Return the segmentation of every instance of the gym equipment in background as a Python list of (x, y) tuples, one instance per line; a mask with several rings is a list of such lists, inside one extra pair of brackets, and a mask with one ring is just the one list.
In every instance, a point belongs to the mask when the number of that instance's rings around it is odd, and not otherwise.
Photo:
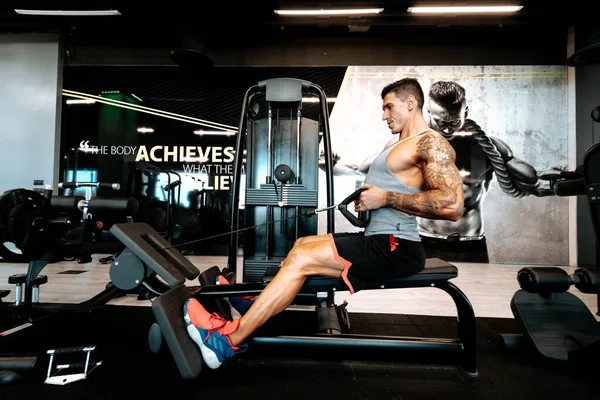
[(23, 374), (34, 369), (39, 358), (39, 354), (16, 354), (18, 355), (10, 354), (4, 355), (0, 354), (0, 385), (5, 385), (12, 384), (23, 379)]
[(87, 182), (65, 182), (58, 184), (58, 188), (65, 190), (80, 188), (85, 188), (85, 197), (77, 196), (66, 196), (62, 195), (52, 196), (52, 205), (60, 211), (71, 214), (75, 218), (77, 211), (81, 213), (77, 218), (78, 224), (67, 232), (60, 240), (60, 246), (62, 253), (62, 258), (66, 260), (77, 259), (79, 263), (91, 262), (91, 254), (105, 253), (109, 254), (118, 252), (123, 249), (111, 236), (109, 230), (114, 223), (126, 222), (133, 222), (133, 216), (140, 205), (134, 197), (107, 197), (93, 196), (92, 188), (109, 188), (116, 191), (120, 190), (121, 185), (117, 183)]
[[(157, 352), (165, 341), (183, 378), (192, 380), (200, 374), (203, 361), (198, 347), (188, 335), (183, 319), (183, 304), (193, 296), (209, 308), (213, 307), (228, 318), (226, 298), (260, 294), (279, 270), (279, 263), (291, 248), (296, 238), (315, 233), (317, 212), (327, 211), (328, 232), (334, 232), (333, 220), (335, 208), (341, 211), (351, 223), (363, 228), (369, 221), (369, 212), (354, 216), (346, 208), (360, 192), (354, 192), (338, 205), (333, 205), (333, 182), (326, 96), (319, 87), (309, 82), (285, 78), (263, 81), (249, 89), (245, 98), (237, 141), (232, 202), (231, 243), (227, 268), (214, 267), (202, 273), (173, 245), (146, 223), (116, 224), (110, 230), (127, 248), (111, 264), (110, 274), (113, 284), (124, 290), (145, 284), (146, 280), (159, 278), (169, 287), (153, 301), (152, 308), (157, 321), (149, 331), (150, 348)], [(239, 357), (248, 357), (255, 351), (261, 357), (310, 357), (332, 359), (362, 359), (449, 364), (456, 365), (469, 376), (476, 376), (475, 316), (469, 300), (450, 280), (458, 275), (457, 267), (437, 259), (428, 259), (424, 271), (415, 275), (374, 284), (363, 290), (377, 290), (403, 288), (438, 288), (449, 294), (457, 308), (457, 336), (448, 338), (401, 337), (353, 334), (345, 305), (335, 305), (335, 292), (349, 290), (343, 280), (317, 276), (308, 278), (293, 304), (314, 305), (316, 328), (307, 332), (294, 330), (285, 334), (262, 335), (257, 331), (249, 340), (251, 350)], [(321, 103), (321, 118), (326, 162), (327, 206), (317, 210), (316, 174), (318, 166), (317, 125), (315, 121), (278, 119), (274, 106), (283, 107), (298, 106), (304, 90), (317, 95)], [(269, 118), (248, 124), (247, 104), (256, 104), (254, 96), (261, 91), (266, 93)], [(248, 162), (244, 228), (239, 227), (239, 199), (243, 150), (246, 141)], [(243, 283), (236, 283), (239, 231), (245, 232)], [(226, 276), (231, 285), (220, 285), (215, 281), (218, 275)], [(201, 285), (192, 289), (187, 284), (197, 279)], [(309, 127), (309, 134), (299, 133), (305, 124)], [(260, 134), (259, 130), (266, 125), (268, 134)], [(297, 109), (290, 114), (300, 116)], [(271, 134), (276, 126), (278, 135)], [(259, 113), (251, 106), (254, 115)], [(257, 233), (258, 227), (266, 228)]]
[(600, 294), (600, 271), (592, 269), (579, 268), (571, 275), (562, 269), (555, 267), (527, 267), (520, 270), (517, 278), (521, 288), (511, 299), (511, 309), (520, 328), (523, 333), (515, 335), (502, 334), (504, 348), (515, 349), (525, 344), (532, 345), (542, 356), (559, 361), (569, 361), (596, 360), (600, 352), (600, 324), (585, 304), (576, 296), (568, 291), (572, 285), (583, 293)]
[[(73, 196), (53, 195), (51, 190), (46, 190), (44, 194), (23, 188), (9, 190), (0, 195), (0, 256), (11, 262), (27, 262), (37, 259), (51, 249), (58, 259), (78, 259), (82, 262), (88, 262), (91, 254), (119, 252), (123, 246), (110, 237), (109, 230), (113, 223), (129, 221), (137, 209), (138, 203), (135, 198), (113, 197), (91, 197), (91, 187), (108, 187), (118, 190), (120, 184), (96, 182), (68, 182), (57, 185), (62, 189), (85, 187), (88, 192), (85, 196)], [(13, 243), (17, 251), (11, 249), (7, 243)]]
[[(85, 379), (94, 369), (102, 364), (102, 361), (95, 361), (91, 360), (91, 352), (95, 350), (95, 346), (84, 346), (80, 347), (62, 348), (48, 350), (46, 354), (50, 355), (45, 384), (60, 385), (64, 385)], [(84, 353), (84, 361), (66, 363), (54, 365), (55, 358), (60, 355), (71, 354), (77, 353)], [(71, 371), (73, 370), (78, 371), (66, 375), (63, 371)]]
[[(523, 333), (518, 335), (502, 334), (502, 343), (506, 349), (514, 349), (525, 343), (529, 343), (543, 356), (553, 360), (567, 361), (595, 360), (600, 354), (600, 324), (586, 305), (579, 298), (568, 291), (573, 284), (581, 293), (596, 294), (600, 302), (600, 271), (597, 264), (596, 268), (579, 268), (571, 275), (562, 269), (554, 267), (530, 267), (521, 269), (517, 276), (521, 289), (515, 293), (511, 301), (511, 309), (520, 328)], [(567, 171), (544, 175), (544, 179), (550, 180), (553, 189), (558, 196), (586, 195), (590, 209), (597, 245), (600, 237), (600, 144), (595, 144), (584, 153), (583, 164), (574, 171)]]
[[(215, 230), (219, 225), (212, 217), (205, 202), (207, 198), (215, 195), (205, 192), (200, 195), (201, 199), (192, 199), (199, 193), (189, 192), (186, 200), (190, 202), (190, 208), (181, 205), (181, 175), (176, 171), (146, 162), (129, 162), (130, 177), (128, 181), (128, 192), (138, 196), (140, 206), (134, 220), (140, 222), (146, 222), (159, 232), (172, 244), (189, 243), (183, 251), (189, 254), (196, 254), (201, 253), (203, 243), (193, 241), (205, 234), (205, 226)], [(159, 175), (166, 176), (167, 183), (159, 189)], [(159, 199), (157, 193), (164, 194), (165, 200)], [(177, 179), (172, 180), (171, 174), (176, 175)], [(198, 200), (205, 200), (199, 205)]]
[[(45, 195), (35, 191), (21, 188), (6, 191), (0, 197), (0, 240), (1, 256), (8, 261), (15, 262), (26, 262), (41, 256), (50, 248), (56, 245), (58, 238), (64, 235), (73, 223), (71, 217), (59, 215), (51, 203), (51, 191)], [(14, 251), (6, 245), (12, 242), (19, 252)]]
[[(15, 243), (29, 262), (26, 275), (13, 275), (8, 280), (16, 285), (17, 296), (14, 304), (1, 303), (2, 313), (11, 314), (12, 318), (5, 318), (4, 321), (11, 321), (11, 325), (0, 327), (0, 337), (15, 333), (32, 325), (37, 321), (63, 309), (86, 309), (105, 304), (114, 298), (122, 295), (124, 291), (108, 284), (101, 293), (77, 305), (39, 303), (36, 288), (48, 279), (39, 273), (49, 264), (56, 260), (56, 254), (93, 254), (110, 249), (119, 252), (125, 248), (121, 242), (112, 238), (106, 242), (85, 242), (65, 243), (62, 239), (66, 229), (72, 227), (73, 217), (59, 216), (57, 209), (67, 210), (72, 207), (77, 211), (83, 211), (83, 222), (92, 217), (92, 213), (96, 214), (106, 211), (113, 215), (134, 214), (137, 202), (133, 198), (107, 198), (93, 197), (87, 200), (77, 196), (52, 196), (52, 190), (46, 190), (45, 196), (37, 192), (24, 189), (16, 189), (5, 193), (0, 198), (0, 233), (2, 242), (8, 241)], [(60, 188), (87, 187), (109, 187), (118, 188), (118, 184), (95, 182), (71, 182), (59, 184)], [(51, 200), (55, 203), (57, 207), (52, 207)], [(123, 217), (120, 221), (127, 219)]]
[[(150, 223), (170, 241), (175, 237), (176, 239), (181, 233), (182, 227), (177, 224), (176, 218), (174, 218), (174, 212), (177, 213), (180, 208), (181, 192), (181, 177), (179, 173), (173, 170), (163, 168), (153, 164), (145, 162), (130, 162), (129, 166), (131, 178), (129, 184), (130, 188), (130, 192), (137, 194), (144, 185), (146, 188), (145, 193), (140, 193), (140, 197), (146, 199), (146, 205), (149, 209), (145, 210), (147, 222)], [(160, 202), (149, 200), (154, 198), (154, 190), (150, 190), (155, 186), (158, 174), (164, 174), (167, 178), (167, 183), (163, 188), (167, 198), (165, 202)], [(138, 182), (133, 178), (134, 170), (148, 176), (148, 183)], [(178, 179), (172, 181), (171, 174), (177, 175)], [(136, 184), (140, 187), (135, 188)], [(160, 203), (160, 205), (154, 204), (155, 203)]]

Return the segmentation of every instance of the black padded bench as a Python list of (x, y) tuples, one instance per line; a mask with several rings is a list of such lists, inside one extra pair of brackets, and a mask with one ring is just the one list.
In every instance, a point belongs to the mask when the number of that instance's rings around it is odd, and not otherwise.
[[(436, 258), (426, 259), (425, 269), (419, 273), (405, 278), (389, 280), (367, 286), (364, 290), (390, 289), (397, 288), (420, 287), (429, 286), (437, 282), (444, 281), (458, 277), (458, 270), (455, 266)], [(327, 277), (309, 277), (301, 290), (301, 293), (311, 293), (331, 290), (336, 291), (344, 291), (349, 289), (342, 279)], [(262, 280), (265, 283), (269, 283), (275, 276), (279, 269), (279, 267), (268, 268)]]
[[(457, 307), (457, 336), (453, 338), (421, 338), (362, 335), (348, 333), (328, 334), (318, 333), (307, 335), (250, 337), (248, 347), (275, 348), (279, 357), (295, 350), (302, 354), (304, 349), (316, 349), (325, 356), (331, 352), (343, 357), (349, 357), (362, 351), (375, 359), (379, 357), (396, 361), (402, 360), (404, 353), (423, 354), (423, 360), (439, 355), (440, 363), (457, 365), (470, 376), (477, 376), (475, 345), (475, 316), (469, 300), (450, 280), (458, 276), (457, 267), (438, 259), (428, 259), (424, 271), (409, 277), (383, 282), (365, 290), (379, 290), (387, 288), (402, 288), (431, 287), (441, 289), (450, 295)], [(200, 374), (203, 364), (201, 353), (186, 331), (183, 315), (183, 304), (192, 297), (200, 299), (258, 294), (268, 285), (268, 275), (263, 283), (248, 283), (200, 286), (193, 294), (184, 283), (184, 276), (189, 279), (195, 267), (146, 223), (114, 225), (111, 230), (142, 263), (157, 272), (172, 288), (154, 300), (152, 308), (163, 337), (183, 378), (191, 380)], [(317, 297), (348, 289), (342, 280), (322, 277), (309, 277), (299, 294)], [(422, 358), (416, 357), (418, 363)]]
[[(434, 286), (439, 283), (443, 283), (458, 276), (458, 271), (457, 267), (442, 260), (436, 258), (426, 259), (425, 269), (417, 274), (404, 278), (389, 280), (375, 284), (362, 290), (373, 290), (418, 287), (425, 287)], [(278, 266), (267, 269), (261, 283), (245, 283), (222, 286), (218, 285), (201, 287), (195, 296), (202, 295), (223, 297), (233, 295), (254, 295), (260, 293), (268, 283), (272, 280), (279, 269)], [(348, 287), (342, 279), (326, 277), (308, 277), (300, 292), (300, 295), (309, 295), (325, 291), (347, 291)]]

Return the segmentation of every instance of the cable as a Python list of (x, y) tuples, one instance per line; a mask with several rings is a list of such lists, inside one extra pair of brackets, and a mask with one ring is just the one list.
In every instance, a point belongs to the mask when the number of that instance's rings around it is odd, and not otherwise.
[[(265, 226), (276, 223), (282, 220), (275, 220), (270, 222), (263, 224), (256, 225), (248, 227), (211, 236), (182, 243), (168, 247), (166, 247), (162, 250), (166, 250), (179, 247), (215, 238), (240, 232), (258, 227)], [(292, 217), (285, 218), (285, 220), (293, 218), (296, 218), (296, 214)]]
[[(162, 250), (166, 250), (181, 247), (187, 245), (200, 242), (211, 239), (240, 232), (259, 227), (264, 226), (278, 222), (282, 222), (289, 219), (296, 218), (298, 214), (294, 215), (294, 216), (278, 220), (276, 220), (266, 223), (252, 226), (211, 236), (182, 243), (168, 247), (166, 247)], [(324, 208), (316, 209), (311, 209), (307, 210), (304, 214), (305, 216), (309, 217), (317, 213), (334, 208), (338, 208), (339, 204), (330, 206)]]

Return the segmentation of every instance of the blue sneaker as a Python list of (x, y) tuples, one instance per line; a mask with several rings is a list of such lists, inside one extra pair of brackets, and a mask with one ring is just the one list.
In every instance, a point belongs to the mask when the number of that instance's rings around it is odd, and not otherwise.
[(245, 344), (238, 347), (232, 345), (228, 336), (237, 330), (239, 326), (239, 319), (234, 321), (227, 321), (215, 313), (209, 313), (197, 300), (192, 298), (186, 301), (183, 311), (184, 315), (184, 320), (188, 333), (200, 349), (203, 358), (207, 366), (212, 369), (220, 367), (223, 361), (245, 351), (247, 347)]
[[(255, 296), (233, 296), (226, 299), (232, 309), (232, 316), (234, 320), (239, 318), (244, 315), (248, 311), (252, 304), (252, 300)], [(231, 283), (223, 276), (219, 275), (216, 283), (219, 285), (226, 285)]]

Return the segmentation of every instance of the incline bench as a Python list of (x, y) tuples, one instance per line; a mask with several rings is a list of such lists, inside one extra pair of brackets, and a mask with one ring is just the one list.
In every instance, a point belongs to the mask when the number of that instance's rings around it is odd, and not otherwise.
[[(349, 326), (345, 307), (333, 305), (333, 292), (349, 290), (341, 279), (313, 277), (307, 279), (298, 297), (313, 298), (319, 322), (319, 329), (311, 335), (252, 336), (248, 341), (249, 350), (255, 347), (276, 349), (279, 356), (289, 353), (309, 354), (309, 350), (316, 350), (330, 360), (336, 357), (353, 359), (360, 354), (367, 355), (369, 359), (385, 359), (401, 362), (406, 354), (413, 356), (411, 361), (428, 362), (433, 355), (440, 364), (455, 364), (470, 376), (476, 376), (475, 317), (469, 300), (450, 280), (458, 276), (457, 267), (438, 259), (427, 259), (426, 267), (421, 273), (405, 278), (387, 281), (364, 290), (375, 290), (399, 288), (433, 287), (441, 289), (448, 293), (456, 304), (458, 333), (455, 338), (402, 337), (351, 334), (347, 331)], [(244, 283), (228, 285), (203, 285), (193, 294), (185, 284), (187, 280), (200, 279), (200, 272), (190, 261), (148, 225), (144, 223), (115, 224), (110, 230), (127, 248), (117, 259), (118, 267), (111, 267), (111, 278), (115, 286), (127, 279), (142, 279), (157, 273), (171, 288), (154, 300), (152, 307), (158, 326), (182, 377), (186, 379), (196, 378), (202, 370), (202, 356), (197, 346), (189, 336), (184, 325), (183, 306), (186, 300), (193, 296), (202, 302), (208, 299), (221, 299), (231, 296), (258, 295), (267, 284), (268, 278), (262, 283)], [(129, 271), (132, 264), (138, 272), (133, 274)]]

